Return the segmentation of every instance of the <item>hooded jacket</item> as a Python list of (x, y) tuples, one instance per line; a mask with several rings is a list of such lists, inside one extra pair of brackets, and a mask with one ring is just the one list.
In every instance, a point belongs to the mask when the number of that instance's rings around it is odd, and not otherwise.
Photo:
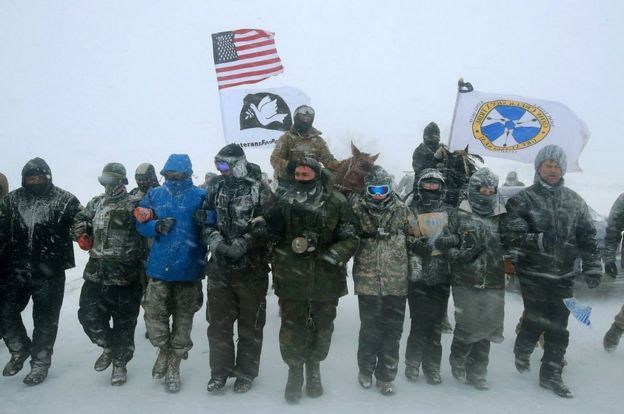
[(22, 171), (23, 183), (24, 178), (35, 173), (42, 173), (48, 177), (46, 189), (41, 195), (34, 195), (23, 187), (11, 192), (0, 201), (0, 243), (5, 245), (4, 257), (10, 276), (21, 282), (25, 282), (35, 279), (44, 279), (58, 276), (65, 270), (75, 266), (71, 230), (74, 218), (81, 208), (79, 201), (74, 195), (53, 185), (49, 166), (42, 158), (35, 158), (27, 163)]
[(566, 167), (565, 154), (558, 146), (545, 146), (538, 154), (535, 163), (536, 174), (533, 185), (521, 191), (507, 201), (507, 215), (502, 219), (501, 228), (503, 243), (511, 248), (516, 248), (518, 253), (516, 270), (521, 274), (548, 279), (561, 280), (569, 286), (573, 286), (574, 262), (577, 257), (583, 258), (583, 273), (601, 274), (601, 264), (599, 258), (596, 239), (596, 231), (590, 216), (587, 204), (577, 193), (565, 186), (563, 178), (557, 185), (551, 186), (542, 181), (537, 171), (544, 160), (553, 159), (558, 162), (564, 174)]
[[(186, 174), (187, 178), (174, 181), (166, 179), (162, 186), (150, 189), (140, 203), (140, 207), (148, 208), (154, 210), (155, 218), (145, 223), (137, 223), (137, 228), (141, 235), (153, 239), (146, 268), (147, 275), (153, 278), (168, 281), (194, 281), (202, 278), (205, 264), (204, 259), (206, 252), (206, 248), (200, 240), (200, 230), (199, 225), (193, 217), (195, 211), (200, 208), (208, 192), (193, 185), (191, 177), (192, 173), (192, 164), (187, 154), (172, 154), (167, 161), (162, 172), (181, 172)], [(156, 231), (157, 220), (166, 218), (174, 218), (175, 222), (166, 236)]]

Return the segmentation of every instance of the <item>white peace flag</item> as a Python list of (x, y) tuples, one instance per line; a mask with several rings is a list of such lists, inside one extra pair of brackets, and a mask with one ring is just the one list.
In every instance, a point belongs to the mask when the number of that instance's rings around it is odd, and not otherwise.
[(228, 88), (220, 91), (220, 97), (224, 134), (226, 143), (234, 143), (246, 147), (269, 147), (274, 145), (276, 141), (285, 131), (289, 130), (292, 123), (292, 114), (299, 105), (310, 105), (310, 99), (304, 92), (292, 87), (281, 87), (268, 89), (242, 89)]

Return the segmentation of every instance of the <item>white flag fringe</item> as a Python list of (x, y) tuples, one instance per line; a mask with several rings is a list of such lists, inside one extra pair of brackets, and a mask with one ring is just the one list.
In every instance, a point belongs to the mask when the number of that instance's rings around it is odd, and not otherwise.
[(468, 91), (460, 87), (458, 93), (449, 142), (450, 150), (464, 149), (468, 144), (470, 153), (493, 157), (504, 158), (526, 163), (533, 163), (535, 156), (544, 145), (555, 144), (561, 146), (566, 152), (568, 160), (568, 172), (581, 171), (578, 161), (580, 155), (589, 138), (590, 134), (586, 124), (580, 119), (565, 105), (557, 102), (517, 96), (484, 93), (473, 90), (470, 86)]
[(292, 114), (299, 105), (310, 105), (310, 97), (300, 90), (292, 87), (283, 87), (267, 89), (224, 89), (220, 91), (220, 97), (224, 134), (226, 143), (234, 143), (244, 147), (271, 147), (282, 134), (289, 129), (292, 124)]

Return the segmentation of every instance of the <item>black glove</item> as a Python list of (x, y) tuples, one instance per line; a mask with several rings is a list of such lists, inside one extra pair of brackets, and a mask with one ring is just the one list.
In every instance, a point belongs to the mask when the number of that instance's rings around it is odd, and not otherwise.
[(412, 242), (411, 247), (412, 252), (422, 257), (426, 257), (430, 256), (433, 250), (431, 246), (428, 242), (428, 238), (424, 237), (421, 238), (417, 238)]
[(604, 262), (604, 270), (606, 274), (614, 278), (616, 278), (618, 273), (618, 269), (615, 261), (613, 260), (609, 260)]
[(232, 261), (235, 262), (239, 261), (247, 251), (248, 245), (247, 241), (244, 238), (240, 237), (234, 240), (230, 246), (226, 251), (225, 256)]
[(211, 255), (217, 262), (221, 262), (225, 261), (225, 259), (228, 253), (230, 246), (226, 243), (223, 241), (221, 241), (211, 246)]
[(165, 235), (167, 235), (173, 226), (175, 222), (175, 218), (171, 217), (161, 219), (157, 220), (155, 228), (158, 233)]
[(73, 232), (76, 237), (80, 237), (83, 234), (88, 234), (88, 223), (83, 221), (75, 224), (73, 230)]
[(194, 212), (193, 217), (197, 223), (201, 226), (205, 225), (208, 214), (207, 215), (207, 210), (201, 209), (199, 209)]
[(599, 274), (595, 274), (591, 273), (589, 274), (585, 274), (585, 280), (588, 287), (588, 288), (593, 289), (599, 286), (600, 285), (601, 277)]
[(446, 251), (452, 249), (450, 248), (459, 247), (460, 243), (460, 237), (455, 234), (446, 233), (448, 234), (443, 234), (436, 238), (434, 242), (435, 248), (439, 250)]
[(263, 217), (255, 217), (251, 222), (251, 230), (250, 232), (253, 239), (262, 241), (268, 239), (269, 235), (267, 224)]

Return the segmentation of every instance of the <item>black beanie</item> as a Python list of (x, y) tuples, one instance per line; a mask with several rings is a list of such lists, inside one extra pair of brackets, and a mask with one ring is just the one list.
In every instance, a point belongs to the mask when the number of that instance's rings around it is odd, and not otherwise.
[(425, 128), (423, 134), (423, 138), (428, 137), (435, 137), (439, 138), (440, 136), (440, 130), (438, 126), (435, 122), (430, 122)]
[(224, 147), (217, 153), (217, 157), (230, 158), (240, 158), (245, 156), (245, 154), (243, 150), (239, 145), (235, 144), (229, 144)]

